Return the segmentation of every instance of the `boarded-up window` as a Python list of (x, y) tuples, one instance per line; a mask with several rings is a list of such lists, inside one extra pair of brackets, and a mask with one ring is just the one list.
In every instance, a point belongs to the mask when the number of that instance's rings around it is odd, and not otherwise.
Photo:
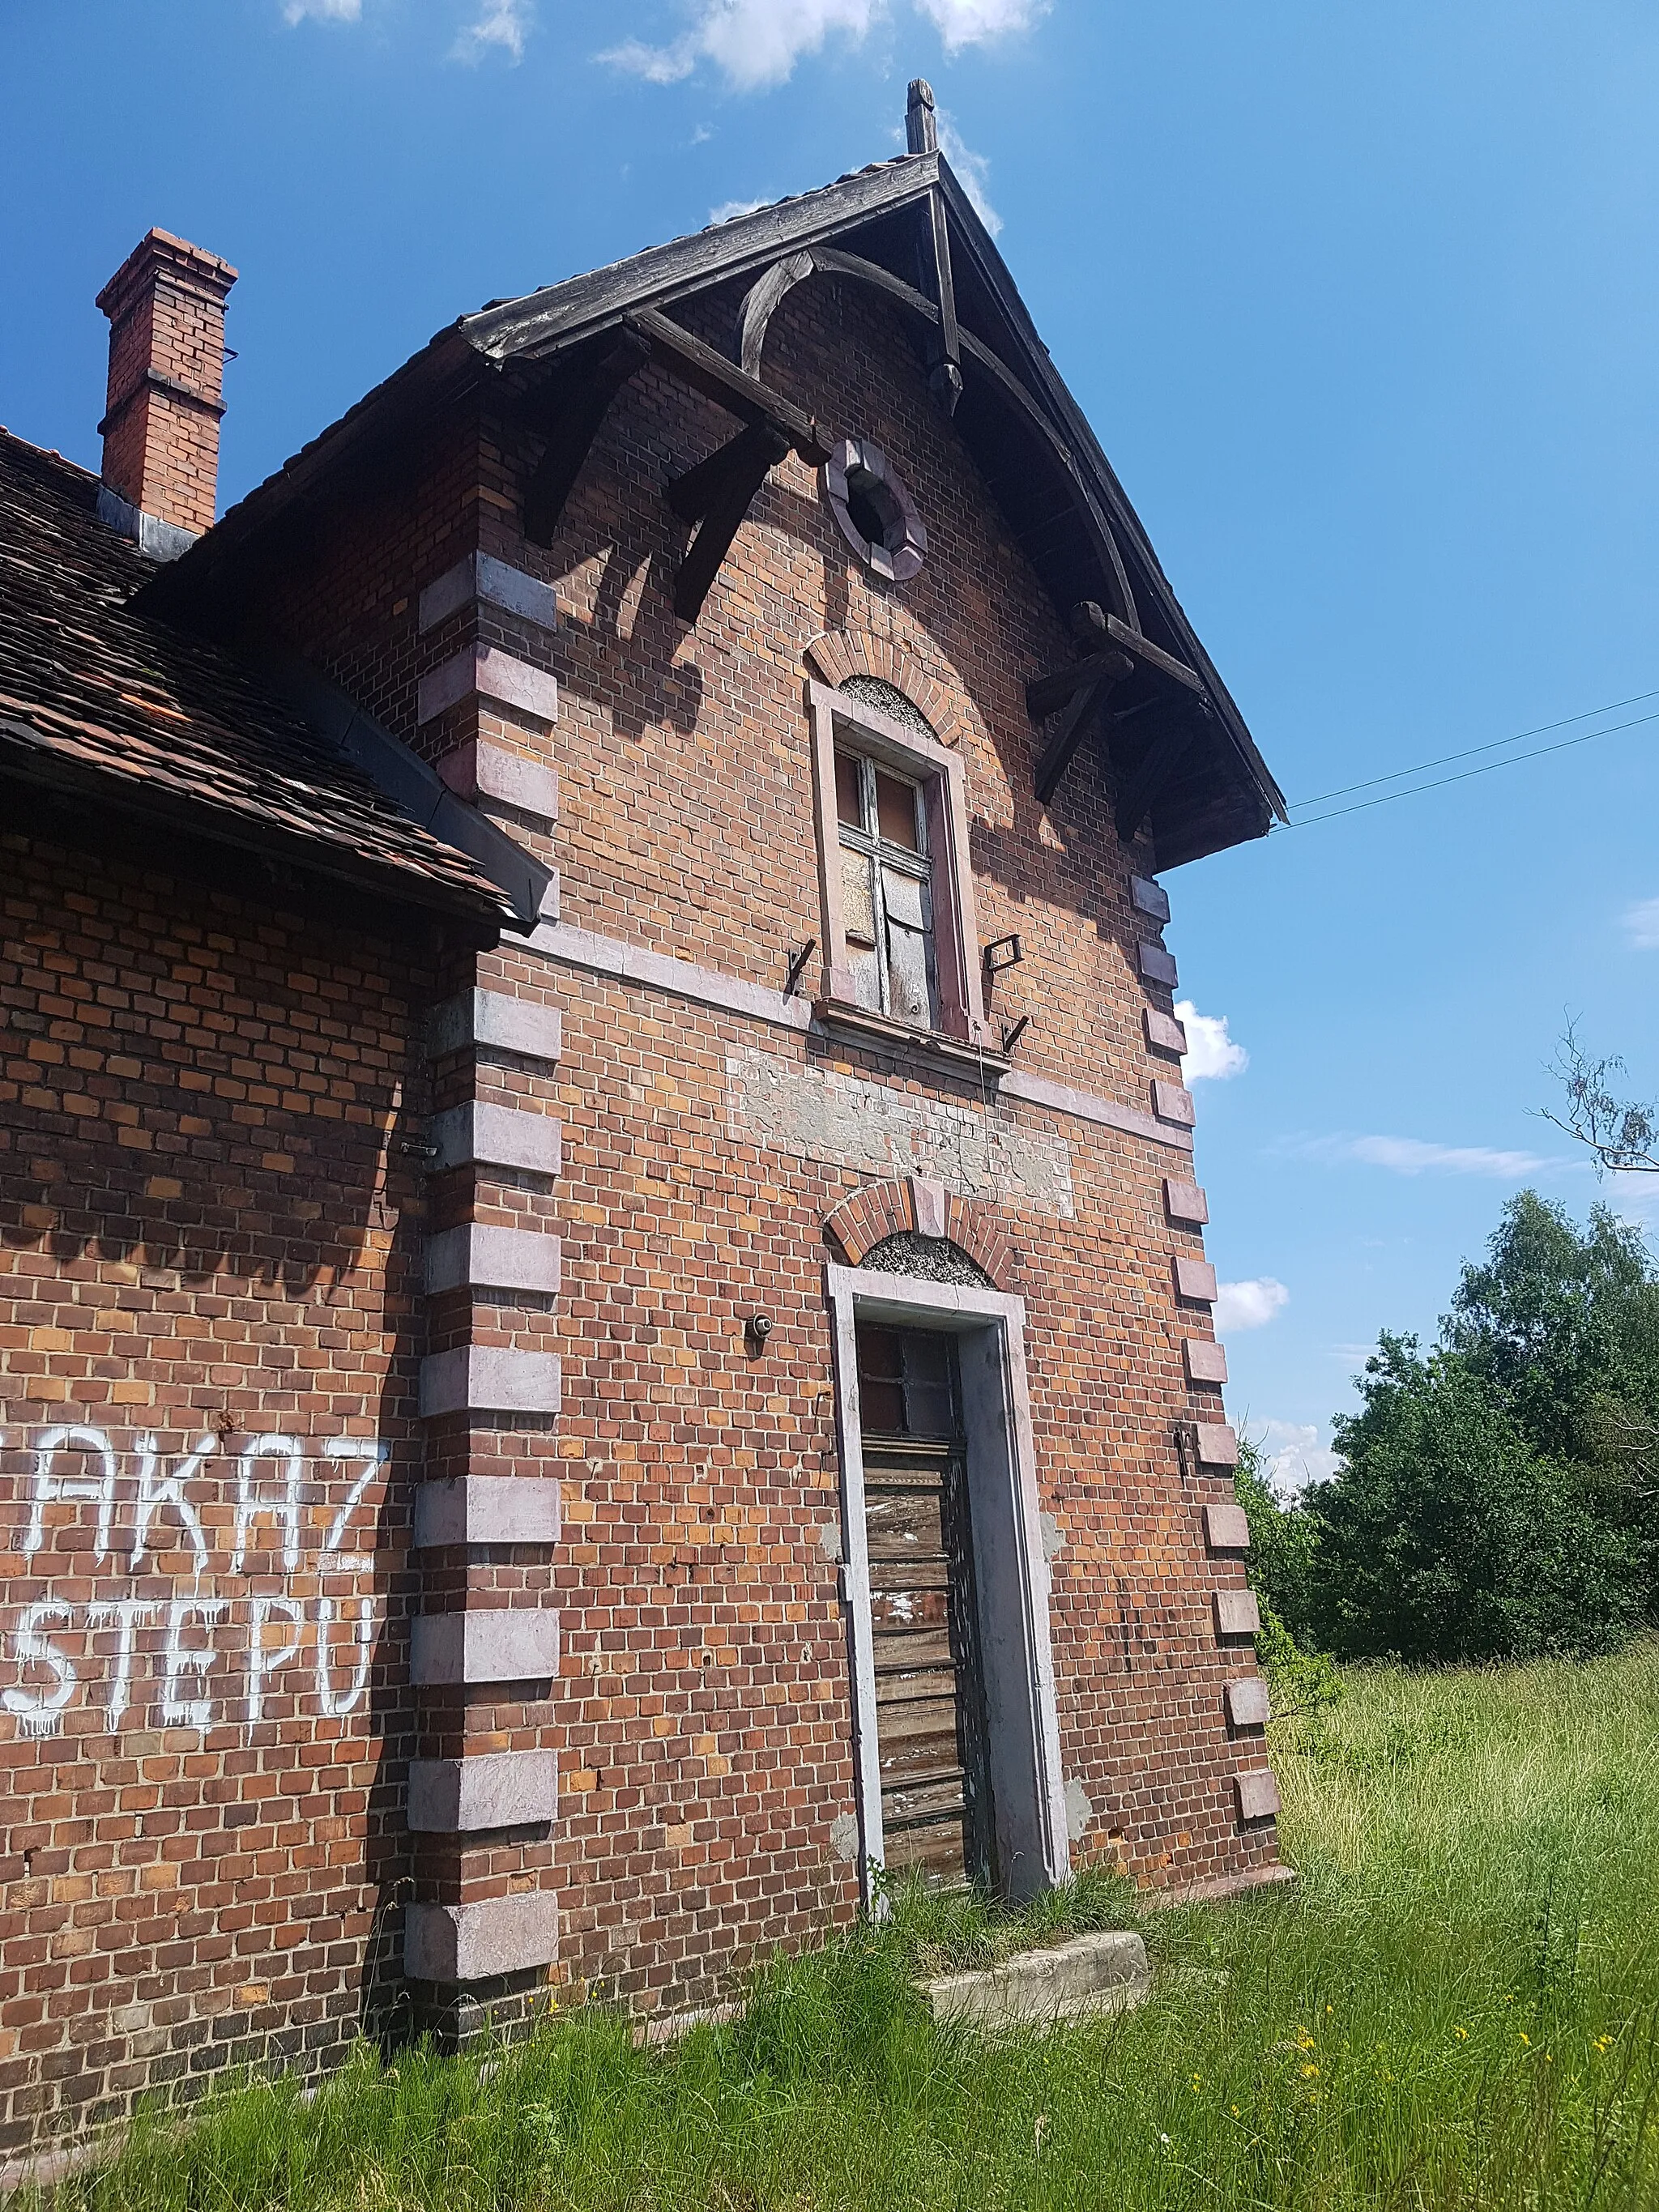
[(931, 1027), (937, 1019), (931, 874), (921, 787), (869, 758), (838, 750), (835, 759), (846, 958), (859, 1004), (918, 1026)]

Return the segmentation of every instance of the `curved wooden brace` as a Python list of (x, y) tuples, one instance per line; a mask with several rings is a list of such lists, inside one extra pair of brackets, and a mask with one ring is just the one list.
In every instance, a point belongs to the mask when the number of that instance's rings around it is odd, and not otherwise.
[(814, 263), (811, 252), (805, 250), (773, 264), (745, 294), (739, 311), (738, 331), (740, 365), (744, 374), (759, 380), (763, 349), (770, 317), (792, 288), (813, 272)]

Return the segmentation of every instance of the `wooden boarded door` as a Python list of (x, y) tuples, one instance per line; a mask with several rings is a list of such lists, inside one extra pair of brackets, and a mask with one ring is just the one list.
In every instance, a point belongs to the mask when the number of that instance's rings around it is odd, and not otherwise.
[(884, 1863), (892, 1874), (916, 1872), (933, 1887), (993, 1879), (986, 1721), (955, 1340), (949, 1334), (859, 1323), (857, 1335)]

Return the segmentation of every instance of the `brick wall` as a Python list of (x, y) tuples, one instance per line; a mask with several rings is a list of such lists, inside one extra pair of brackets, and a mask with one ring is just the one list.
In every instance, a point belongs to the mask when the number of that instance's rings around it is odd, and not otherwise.
[(412, 1258), (422, 1194), (389, 1139), (406, 1106), (411, 1024), (432, 987), (418, 954), (166, 875), (13, 836), (6, 838), (3, 1178), (0, 1182), (0, 1543), (4, 1548), (0, 1744), (0, 2158), (126, 2106), (134, 2094), (230, 2063), (332, 2057), (390, 1994), (365, 1971), (376, 1907), (394, 1896), (402, 1861), (410, 1450), (415, 1434)]

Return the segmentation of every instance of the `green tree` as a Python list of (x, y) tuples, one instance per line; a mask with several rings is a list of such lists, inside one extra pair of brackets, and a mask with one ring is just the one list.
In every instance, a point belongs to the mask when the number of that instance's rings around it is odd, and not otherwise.
[[(1445, 1345), (1425, 1357), (1414, 1338), (1385, 1333), (1361, 1380), (1364, 1409), (1334, 1425), (1341, 1471), (1306, 1500), (1315, 1526), (1310, 1610), (1313, 1624), (1341, 1658), (1396, 1656), (1410, 1662), (1466, 1662), (1597, 1651), (1622, 1641), (1640, 1624), (1645, 1599), (1640, 1542), (1592, 1468), (1540, 1449), (1477, 1355), (1488, 1345)], [(1524, 1408), (1534, 1403), (1524, 1369), (1516, 1392)]]

